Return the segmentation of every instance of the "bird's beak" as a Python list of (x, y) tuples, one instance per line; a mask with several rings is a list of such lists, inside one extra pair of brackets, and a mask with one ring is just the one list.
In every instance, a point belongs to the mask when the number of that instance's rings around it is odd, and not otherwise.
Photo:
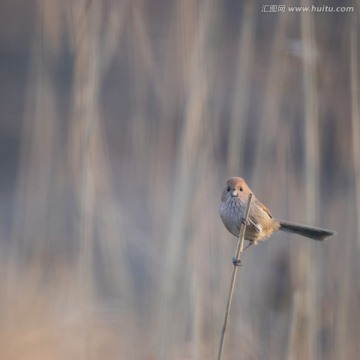
[(231, 197), (237, 197), (238, 196), (238, 192), (235, 188), (231, 193)]

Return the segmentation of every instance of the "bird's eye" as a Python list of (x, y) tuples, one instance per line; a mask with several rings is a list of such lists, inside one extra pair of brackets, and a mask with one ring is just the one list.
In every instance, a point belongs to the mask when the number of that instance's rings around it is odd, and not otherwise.
[(241, 187), (238, 189), (241, 191), (243, 191), (243, 188)]
[(228, 186), (227, 189), (228, 192), (232, 189)]

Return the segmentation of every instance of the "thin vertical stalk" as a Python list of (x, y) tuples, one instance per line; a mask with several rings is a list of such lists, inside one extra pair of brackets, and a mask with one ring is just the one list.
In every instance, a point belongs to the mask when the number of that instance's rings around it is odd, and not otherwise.
[[(358, 56), (358, 20), (357, 16), (353, 16), (351, 25), (350, 48), (351, 94), (351, 111), (352, 131), (353, 161), (355, 184), (354, 183), (355, 201), (355, 219), (358, 219), (360, 214), (360, 142), (359, 140), (360, 132), (359, 119), (360, 121), (359, 98), (359, 87), (358, 83), (359, 79), (358, 65), (359, 67)], [(357, 254), (359, 254), (360, 248), (360, 222), (356, 220), (355, 233)], [(351, 256), (349, 243), (345, 249), (345, 256), (346, 264), (351, 264), (350, 257)], [(359, 350), (359, 346), (357, 343), (356, 348), (356, 354)], [(347, 281), (351, 278), (350, 274), (348, 272)], [(357, 324), (356, 333), (358, 333), (359, 327)], [(344, 319), (343, 323), (348, 324)], [(356, 264), (358, 269), (359, 263)], [(348, 288), (352, 285), (348, 284)], [(346, 336), (343, 331), (343, 336)]]
[[(306, 221), (313, 224), (316, 220), (316, 205), (318, 202), (317, 190), (319, 187), (319, 162), (318, 158), (319, 148), (318, 119), (318, 107), (315, 48), (314, 23), (312, 15), (305, 13), (301, 13), (301, 35), (305, 50), (303, 62), (303, 86), (305, 118), (304, 140), (305, 164), (304, 178), (305, 188), (305, 204), (307, 217)], [(318, 273), (315, 265), (315, 254), (308, 246), (303, 246), (304, 256), (304, 264), (300, 264), (307, 270), (305, 273), (306, 280), (303, 292), (304, 299), (303, 306), (304, 319), (306, 328), (304, 350), (303, 356), (309, 359), (317, 359), (319, 356), (319, 347), (316, 341), (316, 330), (318, 327), (318, 313), (316, 312), (318, 299), (317, 282)], [(307, 0), (303, 0), (303, 5), (309, 5)]]
[(228, 174), (237, 174), (239, 170), (243, 170), (243, 157), (239, 155), (244, 152), (241, 147), (245, 142), (246, 131), (245, 130), (245, 120), (249, 98), (249, 83), (253, 56), (254, 32), (254, 14), (255, 4), (251, 1), (247, 1), (244, 6), (244, 11), (239, 42), (237, 72), (233, 103), (232, 115), (230, 125), (228, 149)]

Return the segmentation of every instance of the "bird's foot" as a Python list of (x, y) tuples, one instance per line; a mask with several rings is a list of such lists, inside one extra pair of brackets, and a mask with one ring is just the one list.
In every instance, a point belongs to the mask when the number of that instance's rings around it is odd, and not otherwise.
[(241, 259), (239, 259), (241, 258), (237, 259), (234, 257), (233, 256), (232, 262), (234, 266), (241, 266), (243, 265)]
[(242, 251), (243, 252), (251, 246), (253, 245), (257, 245), (257, 241), (256, 240), (254, 241), (249, 241), (249, 243), (247, 245)]
[(254, 227), (255, 231), (260, 233), (262, 229), (261, 225), (259, 224), (257, 224), (249, 218), (246, 222), (245, 219), (243, 219), (241, 220), (242, 224), (247, 225), (245, 226), (250, 226)]

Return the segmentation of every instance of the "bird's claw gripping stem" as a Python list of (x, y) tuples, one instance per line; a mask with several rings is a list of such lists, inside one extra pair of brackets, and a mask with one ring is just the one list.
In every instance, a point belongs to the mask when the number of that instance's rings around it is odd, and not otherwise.
[(243, 265), (241, 259), (236, 259), (234, 256), (232, 260), (234, 266), (241, 266)]

